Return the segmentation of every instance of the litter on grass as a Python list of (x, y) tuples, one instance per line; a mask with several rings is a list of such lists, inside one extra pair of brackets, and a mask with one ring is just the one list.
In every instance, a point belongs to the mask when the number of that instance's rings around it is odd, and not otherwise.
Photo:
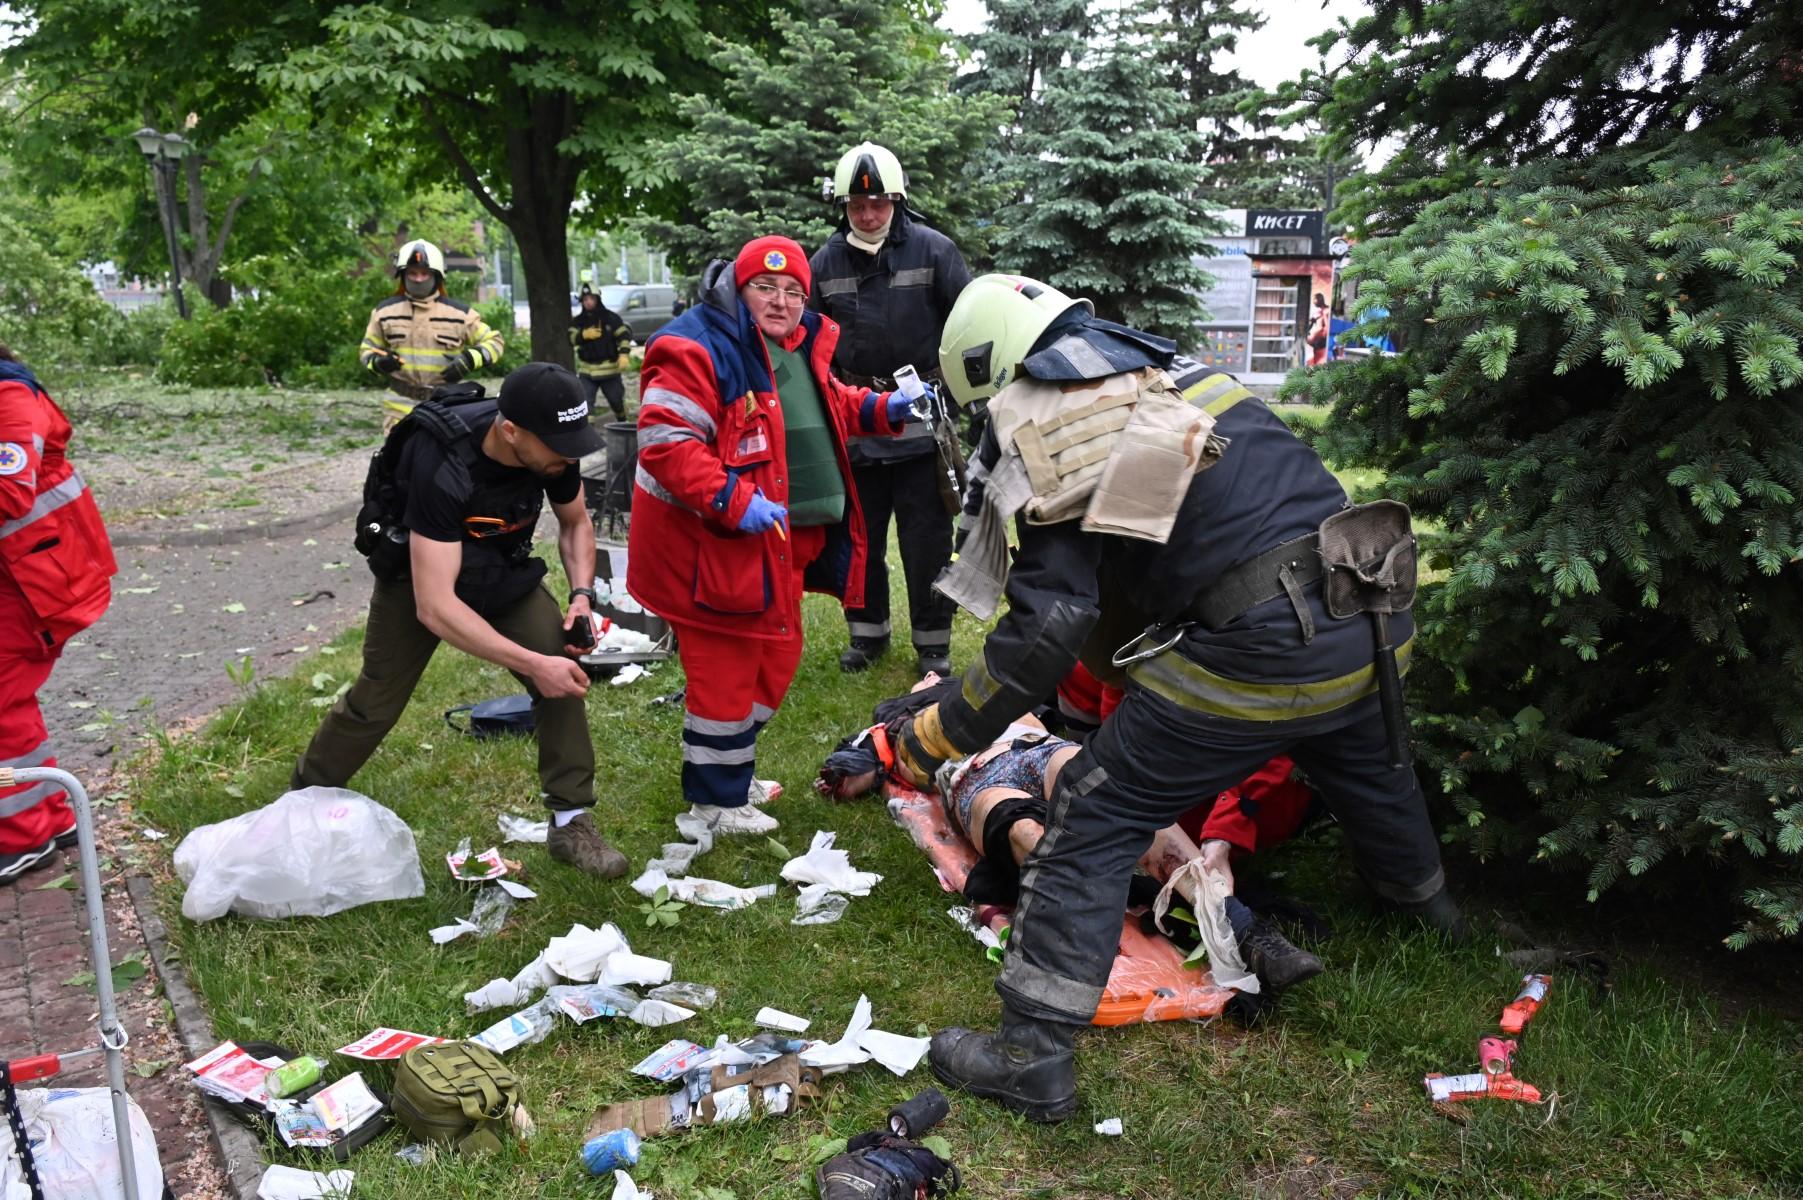
[(835, 848), (836, 833), (829, 831), (816, 831), (807, 852), (786, 862), (780, 872), (785, 880), (804, 885), (798, 898), (797, 916), (791, 923), (798, 925), (826, 924), (838, 920), (846, 910), (850, 897), (868, 895), (872, 887), (881, 880), (882, 875), (853, 868), (845, 851)]
[(787, 1032), (800, 1033), (806, 1031), (810, 1023), (808, 1019), (788, 1013), (770, 1006), (765, 1006), (759, 1010), (754, 1019), (758, 1025)]
[(491, 847), (479, 853), (472, 853), (470, 838), (464, 837), (455, 850), (446, 855), (446, 861), (453, 879), (466, 883), (482, 883), (497, 879), (506, 873), (508, 868), (497, 847)]
[(542, 844), (548, 842), (549, 820), (536, 821), (510, 813), (502, 813), (497, 818), (497, 824), (505, 842), (535, 843)]
[(350, 1196), (355, 1174), (347, 1170), (338, 1170), (324, 1173), (307, 1171), (278, 1164), (268, 1167), (260, 1182), (257, 1193), (258, 1200), (337, 1200)]
[(173, 866), (186, 885), (182, 913), (195, 922), (215, 919), (229, 912), (261, 919), (330, 915), (371, 902), (422, 897), (425, 887), (413, 833), (395, 813), (367, 797), (347, 789), (312, 787), (286, 793), (262, 808), (191, 831), (176, 848)]

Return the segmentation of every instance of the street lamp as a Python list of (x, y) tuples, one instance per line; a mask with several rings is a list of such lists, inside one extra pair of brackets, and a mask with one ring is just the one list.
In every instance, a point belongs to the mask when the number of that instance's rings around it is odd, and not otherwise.
[(164, 134), (145, 126), (131, 135), (153, 171), (153, 182), (171, 264), (174, 296), (178, 313), (183, 320), (188, 319), (188, 313), (182, 289), (175, 217), (175, 165), (194, 147), (177, 133)]

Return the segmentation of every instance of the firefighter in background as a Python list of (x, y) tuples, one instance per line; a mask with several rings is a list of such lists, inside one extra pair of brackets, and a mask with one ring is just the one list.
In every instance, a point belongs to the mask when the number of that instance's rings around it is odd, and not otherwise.
[[(1178, 355), (1168, 340), (1094, 318), (1089, 305), (1027, 278), (989, 275), (967, 287), (948, 321), (940, 359), (946, 382), (965, 405), (994, 396), (972, 471), (958, 556), (938, 586), (981, 617), (993, 613), (1004, 590), (1009, 604), (954, 695), (891, 728), (899, 771), (910, 782), (930, 781), (940, 763), (989, 744), (1082, 660), (1107, 683), (1126, 677), (1125, 698), (1060, 775), (1041, 839), (1025, 866), (1007, 961), (997, 983), (1004, 1010), (996, 1035), (951, 1028), (935, 1034), (929, 1058), (939, 1078), (1038, 1120), (1059, 1121), (1076, 1110), (1073, 1033), (1092, 1019), (1112, 963), (1131, 870), (1160, 828), (1283, 752), (1304, 769), (1344, 831), (1358, 869), (1379, 896), (1451, 934), (1463, 933), (1462, 916), (1446, 889), (1436, 838), (1414, 770), (1396, 757), (1381, 704), (1378, 623), (1329, 610), (1322, 559), (1349, 517), (1364, 521), (1386, 513), (1382, 504), (1354, 507), (1315, 453), (1235, 378)], [(1404, 529), (1382, 554), (1407, 553), (1407, 594), (1413, 598), (1413, 546)], [(1406, 654), (1413, 624), (1399, 608), (1390, 626)], [(1010, 562), (1008, 527), (1015, 516), (1020, 549)]]
[[(110, 604), (110, 579), (117, 567), (95, 499), (66, 456), (72, 426), (29, 369), (18, 362), (9, 348), (0, 344), (0, 767), (35, 767), (56, 765), (37, 697), (68, 639), (97, 620)], [(74, 844), (76, 820), (63, 789), (45, 782), (0, 790), (0, 885), (50, 858), (59, 846)]]
[(395, 260), (396, 294), (373, 308), (360, 349), (360, 360), (368, 368), (386, 377), (389, 394), (384, 397), (384, 433), (437, 386), (457, 382), (481, 367), (496, 365), (503, 354), (504, 340), (470, 305), (447, 297), (444, 288), (444, 255), (438, 247), (424, 240), (413, 240), (400, 247)]
[(624, 421), (626, 415), (623, 375), (630, 365), (631, 333), (624, 320), (605, 305), (588, 283), (583, 282), (579, 299), (579, 310), (573, 318), (569, 333), (571, 344), (576, 350), (576, 372), (594, 412), (597, 391), (605, 397), (616, 421)]
[[(955, 243), (907, 209), (905, 173), (893, 152), (867, 141), (846, 152), (836, 167), (832, 198), (845, 212), (839, 228), (810, 259), (816, 284), (809, 306), (836, 320), (844, 331), (833, 359), (834, 374), (850, 385), (892, 391), (895, 370), (913, 364), (923, 378), (937, 379), (937, 349), (945, 320), (971, 275)], [(919, 674), (950, 674), (949, 650), (953, 604), (933, 590), (933, 582), (952, 557), (952, 515), (940, 494), (938, 449), (931, 426), (918, 422), (899, 437), (851, 436), (846, 443), (869, 540), (863, 606), (847, 611), (849, 646), (839, 659), (842, 671), (866, 670), (888, 647), (891, 633), (887, 544), (893, 514), (907, 588), (911, 636)]]

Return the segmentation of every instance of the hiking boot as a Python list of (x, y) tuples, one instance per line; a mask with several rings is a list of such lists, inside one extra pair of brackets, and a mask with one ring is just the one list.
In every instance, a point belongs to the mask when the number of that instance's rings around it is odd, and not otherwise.
[(1398, 908), (1405, 914), (1416, 917), (1432, 929), (1443, 934), (1455, 942), (1466, 941), (1471, 935), (1471, 931), (1457, 903), (1451, 896), (1449, 891), (1443, 887), (1427, 900), (1398, 904)]
[(779, 828), (780, 823), (749, 803), (743, 806), (729, 807), (695, 804), (691, 805), (690, 813), (706, 821), (713, 832), (719, 835), (767, 834)]
[(951, 663), (948, 654), (935, 652), (923, 652), (917, 655), (917, 674), (924, 679), (928, 674), (937, 674), (941, 679), (950, 678), (952, 673)]
[(52, 838), (38, 846), (15, 852), (0, 854), (0, 886), (9, 883), (52, 857), (57, 849), (56, 839)]
[(1248, 968), (1266, 985), (1276, 991), (1281, 991), (1314, 977), (1324, 970), (1324, 963), (1314, 954), (1293, 946), (1268, 917), (1258, 914), (1247, 933), (1239, 942), (1240, 953)]
[(840, 668), (843, 672), (850, 673), (860, 672), (867, 669), (887, 651), (889, 643), (887, 638), (870, 639), (853, 637), (847, 649), (840, 656)]
[(570, 865), (583, 872), (607, 879), (618, 878), (629, 870), (628, 858), (608, 843), (596, 828), (589, 813), (584, 812), (562, 825), (558, 825), (553, 818), (547, 837), (547, 848), (553, 860)]
[(1070, 1116), (1077, 1108), (1074, 1068), (1074, 1025), (1021, 1018), (1005, 1008), (1000, 1030), (994, 1036), (960, 1028), (941, 1029), (932, 1039), (928, 1057), (934, 1074), (943, 1082), (980, 1097), (994, 1100), (1036, 1122), (1056, 1123)]

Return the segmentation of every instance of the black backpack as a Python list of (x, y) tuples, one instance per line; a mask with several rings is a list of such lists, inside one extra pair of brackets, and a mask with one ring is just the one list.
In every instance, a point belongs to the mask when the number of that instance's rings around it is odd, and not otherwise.
[(471, 435), (473, 425), (481, 424), (496, 411), (496, 401), (488, 400), (483, 386), (474, 382), (435, 387), (429, 399), (420, 403), (395, 425), (371, 459), (363, 490), (363, 501), (356, 518), (354, 542), (376, 579), (391, 582), (410, 578), (410, 553), (404, 517), (406, 497), (395, 475), (405, 446), (414, 434), (424, 432), (463, 460), (466, 469), (474, 465), (479, 450)]

